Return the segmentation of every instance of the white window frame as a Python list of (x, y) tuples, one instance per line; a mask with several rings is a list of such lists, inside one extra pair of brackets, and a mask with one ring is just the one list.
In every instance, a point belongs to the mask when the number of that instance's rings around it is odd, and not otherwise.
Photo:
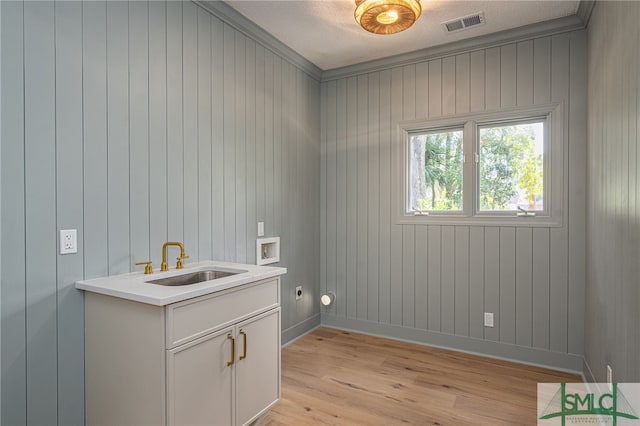
[[(392, 201), (396, 214), (396, 223), (401, 224), (466, 225), (497, 225), (557, 227), (562, 226), (564, 211), (563, 207), (568, 188), (567, 139), (565, 130), (567, 126), (563, 103), (554, 103), (534, 106), (460, 115), (427, 120), (413, 120), (398, 123), (397, 139), (392, 148), (392, 176), (393, 194)], [(484, 211), (479, 209), (479, 165), (476, 161), (479, 147), (479, 127), (530, 121), (538, 119), (545, 119), (544, 184), (544, 200), (543, 211), (536, 211), (534, 216), (510, 211)], [(411, 134), (442, 131), (463, 127), (463, 151), (464, 155), (463, 182), (463, 211), (440, 211), (418, 212), (409, 211), (410, 193), (409, 180), (410, 166), (409, 151)]]

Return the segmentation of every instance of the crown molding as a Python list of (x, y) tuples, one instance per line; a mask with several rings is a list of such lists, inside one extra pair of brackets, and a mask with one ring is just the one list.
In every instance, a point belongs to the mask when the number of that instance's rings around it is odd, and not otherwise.
[(585, 26), (588, 26), (596, 1), (594, 0), (580, 0), (576, 14), (583, 22)]
[(245, 17), (223, 1), (215, 0), (191, 0), (196, 4), (209, 12), (229, 25), (262, 45), (276, 54), (286, 59), (318, 81), (320, 81), (322, 76), (322, 70), (314, 64)]
[[(511, 43), (524, 40), (584, 29), (586, 24), (577, 14), (561, 18), (485, 35), (407, 53), (365, 62), (329, 70), (322, 72), (322, 78), (323, 82), (391, 68), (462, 53)], [(594, 0), (582, 0), (580, 4), (590, 2)]]

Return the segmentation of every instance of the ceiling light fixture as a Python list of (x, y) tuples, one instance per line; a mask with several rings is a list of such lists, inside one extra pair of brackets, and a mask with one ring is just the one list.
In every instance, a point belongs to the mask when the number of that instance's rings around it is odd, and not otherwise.
[(403, 31), (412, 26), (414, 22), (418, 19), (421, 13), (421, 6), (419, 0), (355, 0), (356, 8), (354, 15), (357, 22), (366, 30), (372, 33), (379, 34), (393, 34)]

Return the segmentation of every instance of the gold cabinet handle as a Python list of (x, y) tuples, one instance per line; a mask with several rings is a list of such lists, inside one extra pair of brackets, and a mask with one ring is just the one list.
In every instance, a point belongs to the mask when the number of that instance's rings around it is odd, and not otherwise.
[(231, 360), (227, 362), (227, 366), (231, 366), (234, 364), (235, 360), (235, 340), (231, 334), (228, 334), (227, 337), (230, 341), (231, 339)]
[(247, 357), (247, 334), (241, 328), (240, 333), (243, 337), (243, 355), (239, 357), (239, 360), (243, 360), (244, 359)]

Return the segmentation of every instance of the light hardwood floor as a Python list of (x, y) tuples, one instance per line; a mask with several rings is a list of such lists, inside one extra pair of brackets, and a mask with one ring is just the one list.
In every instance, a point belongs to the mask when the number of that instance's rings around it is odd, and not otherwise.
[(473, 425), (536, 425), (536, 395), (538, 382), (581, 382), (581, 376), (478, 356), (326, 328), (319, 328), (282, 350), (282, 399), (255, 424), (262, 426), (289, 425), (386, 425), (400, 424), (456, 426)]

